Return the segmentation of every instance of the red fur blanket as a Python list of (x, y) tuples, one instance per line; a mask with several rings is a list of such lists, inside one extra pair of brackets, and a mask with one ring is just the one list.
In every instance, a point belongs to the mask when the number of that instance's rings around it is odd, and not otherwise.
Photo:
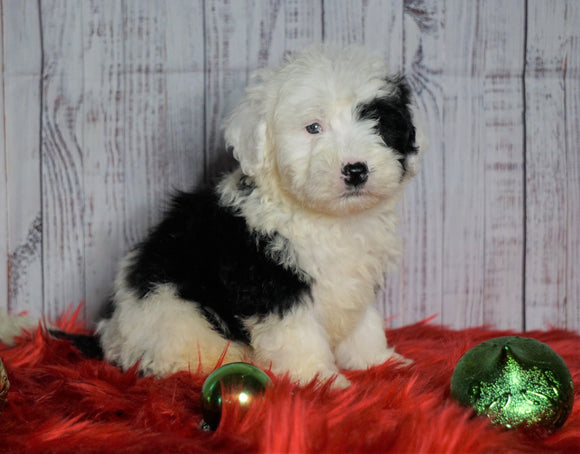
[[(531, 439), (521, 433), (492, 426), (485, 417), (473, 417), (469, 409), (462, 408), (450, 399), (449, 383), (456, 362), (468, 349), (489, 338), (514, 334), (477, 328), (454, 332), (427, 322), (388, 331), (389, 340), (399, 352), (415, 361), (413, 368), (397, 369), (388, 364), (367, 371), (345, 372), (354, 385), (344, 391), (293, 386), (283, 378), (276, 377), (263, 402), (238, 421), (225, 417), (217, 431), (207, 432), (200, 429), (200, 390), (205, 377), (192, 373), (179, 373), (164, 379), (140, 378), (132, 371), (123, 373), (114, 366), (85, 358), (66, 341), (50, 338), (40, 330), (22, 336), (13, 348), (0, 345), (0, 357), (5, 365), (11, 384), (7, 403), (0, 416), (0, 452), (85, 453), (121, 452), (248, 453), (343, 453), (497, 453), (580, 452), (580, 336), (574, 333), (556, 330), (523, 334), (546, 343), (562, 356), (571, 370), (576, 389), (575, 406), (565, 426), (546, 439)], [(83, 327), (73, 314), (65, 316), (56, 324), (67, 331), (82, 332)]]

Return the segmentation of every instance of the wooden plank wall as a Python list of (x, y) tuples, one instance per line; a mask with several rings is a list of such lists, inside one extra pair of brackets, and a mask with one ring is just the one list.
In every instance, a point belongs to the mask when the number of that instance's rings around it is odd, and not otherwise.
[(579, 70), (580, 2), (573, 0), (487, 0), (483, 1), (445, 0), (265, 0), (1, 0), (1, 34), (0, 111), (4, 127), (0, 129), (0, 305), (12, 312), (25, 311), (55, 317), (70, 305), (85, 301), (85, 316), (93, 321), (111, 289), (117, 262), (129, 246), (140, 239), (158, 218), (170, 191), (209, 181), (233, 164), (224, 152), (220, 122), (241, 95), (252, 69), (280, 62), (284, 55), (316, 42), (362, 43), (384, 56), (393, 71), (405, 71), (413, 88), (432, 143), (420, 174), (410, 186), (400, 209), (405, 250), (400, 269), (389, 276), (377, 302), (394, 327), (437, 315), (435, 321), (458, 328), (484, 324), (519, 330), (554, 326), (580, 330), (580, 131), (580, 75)]

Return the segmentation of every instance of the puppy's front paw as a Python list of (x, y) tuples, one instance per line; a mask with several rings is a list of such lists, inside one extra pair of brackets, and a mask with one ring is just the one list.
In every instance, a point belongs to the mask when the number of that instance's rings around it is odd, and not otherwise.
[(322, 386), (329, 382), (332, 389), (346, 389), (352, 384), (343, 374), (339, 373), (338, 369), (327, 369), (329, 370), (317, 371), (310, 371), (310, 373), (303, 373), (300, 375), (296, 375), (296, 373), (290, 373), (289, 375), (292, 380), (301, 386), (305, 386), (315, 382), (317, 386)]
[(341, 389), (345, 389), (351, 386), (351, 382), (343, 375), (341, 374), (337, 374), (330, 378), (334, 380), (332, 383), (332, 388), (337, 390)]
[(390, 348), (383, 347), (378, 351), (365, 350), (352, 352), (344, 349), (338, 352), (337, 356), (339, 367), (349, 370), (362, 370), (383, 364), (388, 361), (394, 362), (397, 368), (406, 367), (411, 365), (413, 361), (402, 356)]
[(317, 376), (317, 381), (321, 386), (329, 382), (331, 389), (337, 389), (335, 390), (345, 389), (351, 386), (351, 382), (342, 374), (337, 371), (320, 372)]
[(376, 357), (375, 361), (371, 361), (367, 367), (371, 367), (389, 362), (396, 368), (402, 368), (411, 366), (413, 364), (413, 360), (409, 359), (398, 353), (396, 353), (392, 348), (387, 348), (382, 354)]
[(393, 352), (389, 358), (387, 359), (394, 362), (397, 368), (401, 368), (408, 367), (414, 364), (414, 360), (405, 357), (397, 353)]

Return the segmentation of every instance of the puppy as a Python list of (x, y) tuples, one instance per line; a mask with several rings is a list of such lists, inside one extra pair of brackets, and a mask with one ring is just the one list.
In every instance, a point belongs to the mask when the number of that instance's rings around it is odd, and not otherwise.
[(401, 252), (395, 207), (407, 182), (417, 172), (420, 160), (409, 87), (402, 77), (388, 75), (384, 62), (358, 46), (340, 50), (318, 45), (286, 60), (278, 69), (260, 71), (225, 124), (225, 140), (240, 167), (224, 177), (215, 188), (177, 195), (161, 223), (123, 259), (115, 285), (112, 315), (97, 324), (105, 359), (126, 369), (137, 363), (141, 373), (163, 376), (179, 370), (210, 371), (222, 362), (249, 361), (304, 384), (316, 379), (334, 379), (334, 386), (346, 387), (349, 383), (339, 369), (365, 369), (397, 356), (387, 345), (383, 319), (373, 304), (386, 272)]

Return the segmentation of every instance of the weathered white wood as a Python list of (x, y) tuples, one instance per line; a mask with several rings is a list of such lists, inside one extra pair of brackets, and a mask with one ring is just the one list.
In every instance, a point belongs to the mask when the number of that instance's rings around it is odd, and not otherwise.
[(567, 271), (566, 328), (580, 332), (580, 281), (579, 277), (580, 263), (580, 125), (580, 40), (579, 32), (580, 22), (580, 2), (568, 2), (566, 14), (567, 23), (566, 66), (564, 80), (566, 88), (566, 127), (567, 211), (566, 227), (567, 235)]
[(354, 2), (346, 0), (339, 0), (325, 6), (323, 14), (323, 25), (324, 41), (335, 45), (344, 46), (352, 44), (362, 44), (385, 58), (389, 71), (393, 73), (401, 72), (403, 68), (403, 50), (404, 44), (403, 21), (403, 12), (404, 8), (402, 0), (374, 0), (363, 2)]
[[(0, 127), (0, 310), (8, 310), (8, 226), (9, 216), (8, 207), (7, 184), (6, 150), (5, 145), (5, 129)], [(0, 70), (0, 118), (3, 124), (6, 118), (4, 103), (4, 81), (5, 79), (4, 70)], [(3, 20), (0, 20), (0, 68), (4, 68), (4, 52), (3, 37), (4, 33)]]
[(578, 190), (578, 152), (577, 130), (579, 122), (578, 99), (578, 41), (580, 37), (580, 16), (577, 1), (554, 2), (528, 1), (528, 29), (526, 69), (526, 164), (527, 168), (526, 207), (526, 328), (545, 328), (549, 325), (578, 329), (578, 310), (579, 298), (577, 272), (580, 264), (578, 250), (579, 240), (578, 217), (580, 201)]
[[(463, 3), (466, 9), (455, 8), (447, 23), (448, 36), (447, 49), (453, 49), (455, 57), (447, 67), (449, 77), (445, 82), (446, 104), (444, 114), (445, 124), (445, 160), (444, 181), (445, 191), (444, 248), (443, 265), (445, 270), (443, 299), (444, 323), (459, 327), (488, 323), (500, 327), (522, 329), (522, 283), (521, 277), (523, 222), (522, 204), (512, 197), (523, 190), (522, 178), (523, 158), (518, 152), (521, 148), (523, 127), (516, 117), (521, 105), (521, 90), (516, 67), (502, 55), (509, 49), (511, 58), (518, 62), (523, 61), (523, 2), (498, 3), (482, 2)], [(462, 24), (454, 24), (451, 19), (457, 17)], [(504, 105), (497, 108), (498, 96)]]
[(85, 168), (84, 196), (86, 203), (85, 221), (86, 301), (88, 318), (93, 320), (110, 292), (120, 258), (135, 242), (139, 241), (160, 215), (172, 191), (188, 189), (203, 180), (203, 19), (200, 2), (131, 2), (125, 7), (115, 0), (109, 2), (95, 1), (85, 5), (84, 16), (85, 119), (83, 152)]
[(164, 44), (164, 25), (166, 21), (166, 11), (163, 4), (155, 1), (129, 1), (123, 5), (123, 14), (125, 23), (123, 41), (125, 62), (123, 67), (124, 77), (123, 101), (125, 116), (122, 148), (125, 155), (125, 191), (124, 196), (126, 221), (124, 225), (124, 236), (128, 244), (134, 244), (142, 239), (149, 229), (159, 218), (167, 196), (166, 185), (169, 178), (164, 169), (168, 162), (165, 145), (168, 135), (166, 127), (167, 107), (165, 95), (167, 90), (166, 67), (166, 48)]
[(84, 243), (84, 180), (82, 147), (84, 143), (83, 128), (84, 106), (82, 18), (82, 3), (62, 1), (41, 2), (43, 49), (42, 108), (42, 138), (41, 155), (42, 171), (43, 243), (44, 314), (50, 318), (55, 317), (70, 304), (77, 304), (85, 297)]
[(445, 18), (444, 45), (446, 49), (453, 48), (455, 57), (446, 59), (442, 82), (444, 96), (442, 108), (443, 119), (443, 152), (444, 166), (443, 170), (444, 202), (443, 235), (443, 281), (442, 320), (445, 324), (457, 327), (482, 323), (482, 308), (484, 252), (484, 201), (481, 196), (484, 192), (484, 156), (482, 148), (483, 128), (481, 114), (483, 110), (483, 69), (481, 39), (478, 33), (482, 30), (478, 26), (477, 8), (475, 2), (464, 2)]
[(385, 291), (378, 296), (381, 309), (395, 327), (439, 314), (438, 322), (458, 327), (487, 323), (502, 328), (522, 328), (524, 302), (527, 329), (552, 325), (580, 329), (580, 282), (576, 277), (580, 264), (580, 191), (578, 34), (580, 29), (579, 3), (572, 0), (543, 1), (377, 0), (355, 2), (219, 0), (35, 1), (3, 0), (2, 5), (2, 59), (0, 110), (5, 123), (0, 138), (0, 305), (15, 311), (26, 310), (51, 317), (87, 298), (86, 316), (93, 320), (111, 286), (118, 258), (157, 221), (172, 188), (185, 189), (212, 178), (232, 164), (223, 147), (221, 122), (240, 97), (253, 69), (279, 63), (285, 53), (322, 40), (343, 44), (361, 42), (385, 56), (392, 70), (405, 72), (416, 95), (417, 106), (425, 118), (431, 145), (419, 176), (408, 186), (401, 208), (404, 251), (400, 268), (387, 278)]
[(390, 324), (394, 327), (418, 321), (434, 315), (439, 315), (437, 322), (441, 322), (442, 304), (442, 245), (443, 193), (442, 180), (443, 168), (441, 131), (442, 127), (441, 109), (443, 97), (440, 76), (444, 62), (441, 57), (440, 26), (444, 17), (444, 11), (437, 2), (423, 2), (418, 4), (407, 5), (404, 11), (402, 27), (402, 68), (413, 91), (418, 112), (423, 120), (425, 132), (430, 138), (430, 146), (424, 157), (421, 171), (406, 189), (401, 206), (401, 223), (400, 230), (403, 242), (403, 254), (397, 275), (387, 276), (386, 287), (387, 298), (383, 305), (383, 312), (390, 320)]
[(369, 48), (384, 54), (390, 64), (390, 70), (399, 71), (402, 67), (403, 31), (402, 27), (403, 9), (403, 0), (374, 0), (362, 2), (354, 2), (346, 0), (341, 0), (324, 4), (323, 19), (323, 37), (324, 41), (340, 45), (348, 45), (354, 43), (364, 44)]
[(167, 122), (168, 135), (165, 147), (168, 157), (168, 181), (164, 182), (167, 189), (189, 189), (203, 182), (205, 175), (205, 156), (204, 152), (205, 140), (205, 108), (204, 104), (205, 88), (204, 12), (202, 0), (172, 0), (166, 3), (165, 41), (167, 64), (167, 87), (166, 102), (168, 107)]
[(84, 251), (83, 251), (85, 291), (84, 299), (87, 319), (94, 319), (112, 289), (112, 284), (119, 260), (126, 247), (122, 233), (126, 222), (124, 185), (127, 179), (125, 163), (126, 151), (123, 146), (125, 110), (123, 102), (124, 84), (123, 11), (121, 2), (96, 0), (82, 3), (83, 80), (83, 113), (81, 119), (83, 134), (81, 148), (82, 158), (84, 215), (83, 219)]
[(3, 1), (2, 7), (3, 39), (4, 102), (3, 143), (5, 148), (4, 163), (6, 168), (2, 178), (5, 185), (1, 194), (5, 203), (6, 227), (4, 236), (7, 255), (4, 267), (7, 285), (2, 302), (11, 313), (26, 311), (33, 315), (41, 315), (43, 298), (41, 259), (41, 231), (42, 227), (41, 206), (40, 156), (38, 151), (40, 140), (40, 84), (41, 62), (40, 33), (38, 2), (32, 0), (20, 1)]
[[(425, 117), (431, 144), (417, 182), (411, 184), (404, 199), (402, 231), (405, 244), (399, 288), (400, 323), (408, 323), (433, 315), (439, 315), (438, 322), (458, 327), (486, 323), (501, 327), (521, 328), (522, 203), (517, 200), (522, 188), (522, 169), (521, 142), (522, 126), (517, 117), (522, 95), (518, 87), (518, 65), (502, 57), (505, 51), (513, 58), (523, 46), (523, 6), (514, 2), (500, 6), (494, 2), (415, 2), (407, 10), (404, 34), (406, 72), (417, 95), (417, 104)], [(390, 295), (390, 305), (397, 304), (394, 295)], [(503, 104), (497, 105), (499, 96)]]
[(221, 124), (225, 116), (243, 95), (243, 88), (248, 78), (248, 71), (256, 68), (249, 65), (250, 57), (247, 46), (251, 32), (260, 34), (260, 26), (253, 14), (254, 10), (249, 7), (249, 1), (228, 2), (220, 0), (211, 0), (205, 2), (205, 20), (206, 78), (205, 89), (206, 115), (205, 119), (206, 153), (207, 158), (206, 167), (207, 180), (214, 177), (232, 165), (231, 157), (223, 153), (224, 142), (222, 136)]
[(482, 323), (503, 329), (523, 329), (523, 277), (522, 268), (524, 252), (524, 163), (523, 87), (521, 72), (524, 59), (525, 5), (523, 1), (504, 2), (500, 0), (480, 2), (477, 16), (485, 19), (484, 25), (480, 23), (483, 57), (483, 108), (479, 119), (484, 129), (480, 146), (483, 157), (484, 193), (477, 196), (484, 199), (484, 256), (482, 308)]
[(283, 21), (283, 46), (277, 45), (276, 47), (278, 56), (287, 51), (294, 52), (304, 48), (311, 44), (320, 42), (323, 38), (322, 11), (322, 3), (305, 0), (290, 0), (281, 2), (284, 13), (282, 17)]

